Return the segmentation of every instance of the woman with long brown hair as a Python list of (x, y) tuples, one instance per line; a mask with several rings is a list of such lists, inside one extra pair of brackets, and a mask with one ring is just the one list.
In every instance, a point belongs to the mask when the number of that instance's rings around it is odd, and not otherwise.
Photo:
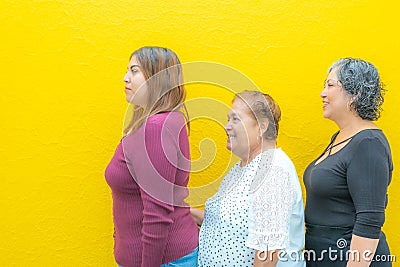
[(119, 266), (130, 267), (149, 267), (164, 266), (173, 263), (177, 266), (197, 267), (198, 227), (190, 215), (189, 207), (184, 201), (188, 193), (187, 186), (190, 168), (190, 155), (187, 131), (187, 120), (180, 110), (184, 108), (185, 92), (180, 61), (175, 53), (168, 48), (154, 47), (142, 47), (131, 55), (127, 72), (124, 78), (125, 86), (126, 100), (134, 106), (133, 116), (124, 131), (125, 135), (119, 144), (105, 172), (106, 180), (112, 190), (114, 226), (114, 255)]

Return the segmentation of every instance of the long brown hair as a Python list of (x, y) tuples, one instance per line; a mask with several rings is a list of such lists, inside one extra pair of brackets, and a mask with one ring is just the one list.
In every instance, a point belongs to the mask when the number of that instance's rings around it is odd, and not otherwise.
[(183, 108), (185, 112), (185, 117), (189, 128), (188, 112), (184, 103), (186, 96), (186, 92), (184, 86), (181, 64), (177, 55), (171, 50), (167, 48), (157, 47), (151, 47), (147, 46), (139, 49), (132, 53), (130, 58), (135, 57), (140, 66), (142, 72), (146, 81), (148, 93), (148, 97), (145, 105), (141, 106), (135, 105), (132, 117), (127, 126), (124, 130), (124, 134), (131, 133), (143, 125), (148, 118), (153, 115), (161, 112), (178, 111)]

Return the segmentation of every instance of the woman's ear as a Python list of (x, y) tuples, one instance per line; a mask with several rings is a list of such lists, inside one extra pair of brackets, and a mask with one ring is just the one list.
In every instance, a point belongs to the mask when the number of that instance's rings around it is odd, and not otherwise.
[(266, 119), (262, 120), (260, 120), (260, 127), (261, 135), (264, 135), (267, 130), (269, 125), (269, 121)]
[(352, 110), (351, 107), (355, 101), (356, 100), (356, 96), (350, 96), (347, 102), (347, 110), (350, 111)]

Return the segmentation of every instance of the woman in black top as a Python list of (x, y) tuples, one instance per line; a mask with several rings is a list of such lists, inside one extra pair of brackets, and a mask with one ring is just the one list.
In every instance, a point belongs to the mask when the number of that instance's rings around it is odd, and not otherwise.
[(385, 219), (385, 210), (387, 203), (387, 188), (391, 180), (393, 167), (389, 144), (384, 134), (373, 122), (379, 118), (383, 96), (383, 90), (377, 69), (370, 63), (363, 60), (351, 58), (345, 58), (337, 61), (329, 69), (321, 96), (323, 101), (323, 116), (335, 122), (339, 128), (338, 132), (334, 134), (329, 144), (323, 153), (308, 166), (304, 174), (304, 182), (307, 193), (305, 214), (306, 226), (306, 249), (304, 253), (307, 260), (307, 266), (392, 266), (390, 259), (390, 253), (386, 239), (381, 229)]

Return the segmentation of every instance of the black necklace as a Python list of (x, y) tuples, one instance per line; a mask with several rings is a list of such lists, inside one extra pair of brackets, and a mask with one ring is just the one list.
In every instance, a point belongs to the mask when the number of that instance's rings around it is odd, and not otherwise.
[(330, 155), (333, 148), (348, 141), (354, 137), (352, 136), (334, 145), (333, 144), (336, 138), (333, 141), (327, 148), (324, 153), (329, 150), (328, 156)]

